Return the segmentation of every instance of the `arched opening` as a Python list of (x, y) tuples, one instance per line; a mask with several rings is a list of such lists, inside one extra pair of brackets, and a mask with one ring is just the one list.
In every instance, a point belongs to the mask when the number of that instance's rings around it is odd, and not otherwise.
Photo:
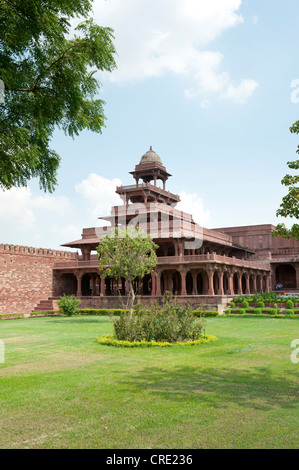
[(142, 280), (142, 295), (150, 295), (151, 293), (151, 281), (152, 283), (151, 275), (148, 274), (147, 276), (146, 274)]
[(180, 295), (181, 291), (181, 276), (179, 272), (177, 271), (175, 271), (172, 276), (173, 290), (173, 294), (176, 295)]
[(91, 296), (92, 288), (91, 283), (91, 279), (90, 275), (86, 274), (85, 274), (82, 276), (81, 283), (82, 296)]
[(241, 283), (242, 287), (242, 294), (245, 294), (246, 292), (246, 277), (243, 273), (242, 278), (242, 285)]
[(186, 276), (186, 285), (187, 295), (192, 295), (193, 291), (193, 280), (192, 275), (189, 271)]
[(197, 287), (198, 295), (205, 295), (207, 294), (208, 286), (208, 279), (207, 275), (205, 271), (202, 271), (198, 273), (197, 278)]
[(106, 296), (111, 296), (113, 293), (113, 280), (111, 278), (107, 277), (105, 279), (105, 286), (106, 288), (105, 293), (106, 291)]
[(215, 295), (217, 295), (219, 290), (220, 285), (219, 284), (219, 273), (216, 271), (215, 270), (213, 277), (213, 286)]
[(284, 264), (286, 265), (281, 265), (277, 267), (275, 272), (276, 276), (276, 284), (282, 284), (283, 288), (285, 289), (289, 289), (296, 288), (296, 271), (295, 269), (292, 265), (288, 264)]
[(239, 284), (238, 277), (237, 273), (234, 273), (233, 280), (233, 290), (235, 295), (238, 295), (239, 291)]

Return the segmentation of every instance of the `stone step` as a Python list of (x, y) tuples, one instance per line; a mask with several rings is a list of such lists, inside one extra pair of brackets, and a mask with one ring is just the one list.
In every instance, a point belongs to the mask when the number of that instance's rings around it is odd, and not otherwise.
[(36, 307), (35, 307), (33, 311), (41, 311), (54, 310), (55, 308), (54, 302), (49, 297), (48, 299), (44, 299), (40, 300)]

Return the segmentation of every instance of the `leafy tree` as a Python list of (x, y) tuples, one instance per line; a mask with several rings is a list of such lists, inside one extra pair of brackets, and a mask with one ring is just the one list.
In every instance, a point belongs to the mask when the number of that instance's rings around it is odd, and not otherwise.
[(129, 301), (130, 317), (132, 318), (135, 299), (134, 282), (137, 278), (143, 279), (145, 275), (152, 273), (157, 262), (155, 250), (158, 249), (158, 245), (155, 244), (150, 236), (148, 236), (141, 230), (129, 226), (125, 228), (117, 228), (104, 238), (100, 239), (97, 249), (99, 260), (99, 269), (103, 270), (102, 277), (110, 277), (116, 279), (124, 278), (128, 281), (130, 292)]
[[(299, 219), (299, 189), (298, 185), (299, 181), (299, 175), (291, 175), (287, 174), (282, 180), (281, 182), (284, 186), (288, 187), (288, 194), (282, 198), (282, 202), (279, 208), (276, 213), (277, 216), (285, 217), (289, 217)], [(272, 234), (274, 236), (281, 236), (284, 238), (294, 238), (299, 239), (299, 225), (295, 224), (289, 229), (287, 229), (284, 223), (281, 223), (276, 226)], [(294, 161), (286, 163), (290, 169), (295, 170), (299, 170), (299, 160)], [(299, 120), (291, 126), (290, 130), (292, 133), (299, 134)], [(299, 155), (299, 144), (296, 151)]]
[[(0, 188), (8, 189), (14, 186), (25, 186), (31, 177), (39, 177), (40, 187), (46, 191), (53, 191), (57, 182), (56, 175), (60, 160), (59, 155), (50, 148), (50, 142), (55, 126), (63, 130), (65, 134), (73, 137), (85, 129), (100, 133), (105, 121), (103, 108), (104, 102), (96, 96), (101, 86), (93, 74), (98, 70), (111, 72), (115, 67), (113, 37), (112, 28), (96, 25), (90, 16), (92, 9), (92, 0), (0, 0), (0, 78), (5, 85), (4, 102), (0, 104)], [(71, 36), (71, 29), (76, 19), (80, 22)]]

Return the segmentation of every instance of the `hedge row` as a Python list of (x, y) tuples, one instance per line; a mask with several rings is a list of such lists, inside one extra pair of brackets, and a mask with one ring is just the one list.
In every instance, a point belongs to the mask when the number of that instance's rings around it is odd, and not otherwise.
[[(84, 309), (79, 309), (78, 314), (89, 315), (110, 316), (117, 316), (129, 310), (121, 309), (98, 309), (86, 308)], [(56, 315), (57, 316), (62, 315), (62, 312), (58, 310), (54, 311), (54, 310), (48, 311), (39, 311), (31, 312), (30, 317), (45, 316), (52, 316)], [(218, 312), (214, 311), (202, 311), (196, 310), (193, 312), (196, 317), (214, 317), (219, 316)]]
[(278, 318), (290, 317), (299, 318), (299, 309), (287, 309), (281, 310), (273, 308), (268, 308), (264, 307), (265, 308), (231, 308), (224, 311), (225, 315), (244, 315), (248, 314), (257, 316), (269, 316), (273, 317)]
[(23, 313), (11, 313), (9, 314), (1, 314), (0, 316), (0, 320), (14, 319), (18, 319), (25, 318), (25, 314)]
[(137, 347), (163, 347), (186, 346), (194, 346), (215, 341), (217, 340), (216, 336), (210, 335), (202, 335), (201, 339), (191, 341), (183, 342), (172, 343), (168, 342), (163, 342), (149, 341), (151, 342), (143, 341), (129, 341), (117, 340), (114, 335), (104, 335), (101, 337), (95, 338), (97, 342), (102, 345), (118, 347), (126, 347), (130, 348)]

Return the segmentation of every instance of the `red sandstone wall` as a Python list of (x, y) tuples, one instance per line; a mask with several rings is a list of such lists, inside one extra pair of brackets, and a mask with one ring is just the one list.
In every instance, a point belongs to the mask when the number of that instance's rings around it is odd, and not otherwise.
[(269, 224), (270, 225), (258, 225), (254, 226), (232, 227), (215, 229), (230, 235), (235, 243), (248, 248), (255, 250), (257, 257), (268, 257), (267, 252), (271, 252), (273, 257), (278, 257), (284, 254), (297, 254), (299, 250), (299, 241), (292, 239), (285, 239), (281, 237), (272, 237), (272, 231), (275, 227)]
[(0, 314), (11, 313), (30, 313), (41, 299), (46, 299), (54, 294), (55, 282), (52, 269), (56, 261), (63, 260), (65, 261), (77, 258), (77, 253), (13, 245), (8, 245), (0, 244)]

